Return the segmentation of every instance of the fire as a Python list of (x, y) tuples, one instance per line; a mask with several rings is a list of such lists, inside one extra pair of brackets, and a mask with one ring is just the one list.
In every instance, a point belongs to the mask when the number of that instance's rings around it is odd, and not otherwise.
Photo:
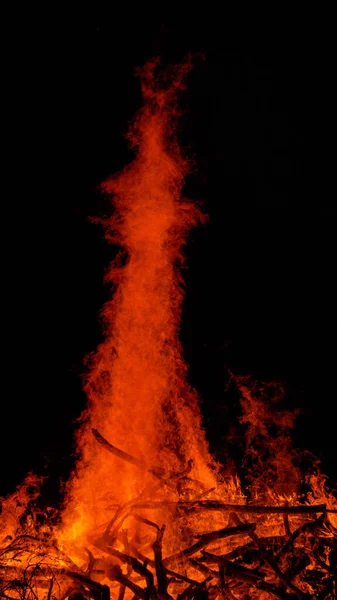
[(158, 61), (151, 61), (139, 72), (144, 102), (127, 135), (136, 155), (132, 163), (102, 184), (102, 191), (112, 199), (111, 214), (103, 220), (106, 238), (122, 250), (107, 271), (106, 281), (111, 287), (111, 298), (103, 308), (104, 340), (89, 359), (85, 387), (89, 403), (76, 438), (79, 458), (67, 487), (64, 504), (56, 525), (52, 508), (40, 514), (35, 505), (40, 481), (31, 474), (15, 494), (4, 500), (0, 545), (0, 589), (3, 597), (12, 600), (86, 598), (150, 599), (191, 598), (267, 599), (272, 598), (334, 598), (335, 588), (334, 559), (337, 541), (337, 507), (334, 495), (327, 491), (324, 478), (317, 472), (307, 476), (308, 497), (300, 497), (301, 472), (289, 438), (295, 415), (277, 408), (281, 390), (270, 385), (258, 386), (243, 378), (231, 376), (241, 398), (241, 423), (246, 429), (246, 476), (250, 484), (248, 497), (234, 472), (221, 468), (210, 455), (202, 425), (197, 394), (189, 387), (179, 334), (183, 288), (181, 268), (184, 261), (183, 248), (189, 230), (205, 217), (196, 205), (182, 198), (182, 187), (190, 166), (179, 147), (175, 131), (178, 117), (177, 95), (191, 66), (189, 61), (162, 74)]
[[(102, 189), (112, 196), (114, 213), (104, 221), (106, 236), (123, 247), (119, 257), (108, 269), (107, 280), (118, 286), (111, 301), (104, 306), (105, 339), (92, 358), (85, 388), (89, 399), (88, 421), (79, 433), (78, 444), (82, 457), (69, 488), (69, 501), (64, 518), (66, 523), (65, 536), (75, 538), (100, 524), (95, 519), (104, 516), (104, 504), (128, 502), (153, 483), (153, 476), (147, 470), (155, 465), (168, 474), (183, 471), (193, 458), (192, 476), (209, 487), (215, 486), (215, 478), (208, 465), (212, 463), (203, 434), (196, 394), (186, 384), (186, 368), (178, 335), (183, 288), (178, 266), (183, 262), (182, 247), (188, 230), (203, 217), (197, 206), (181, 199), (181, 190), (189, 164), (181, 153), (175, 137), (176, 94), (190, 65), (186, 64), (172, 73), (169, 87), (157, 83), (155, 76), (156, 62), (150, 62), (141, 73), (142, 89), (145, 103), (129, 133), (129, 139), (136, 152), (135, 160), (121, 172), (104, 183)], [(136, 457), (145, 465), (145, 469), (138, 469), (102, 452), (90, 431), (93, 426), (113, 444)], [(74, 522), (75, 512), (80, 516)]]

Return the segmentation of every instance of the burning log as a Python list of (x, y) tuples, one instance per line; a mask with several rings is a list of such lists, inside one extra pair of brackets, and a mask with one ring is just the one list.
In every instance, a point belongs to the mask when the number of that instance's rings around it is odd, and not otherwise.
[[(172, 499), (172, 487), (166, 488), (168, 495), (167, 500), (163, 495), (165, 488), (159, 483), (155, 498), (153, 489), (143, 492), (117, 509), (100, 536), (83, 550), (88, 556), (87, 565), (81, 569), (46, 535), (36, 535), (26, 532), (12, 539), (7, 535), (0, 547), (0, 596), (7, 600), (109, 600), (110, 588), (104, 584), (109, 579), (112, 586), (118, 585), (116, 596), (119, 600), (129, 599), (130, 594), (142, 600), (200, 599), (205, 600), (243, 599), (261, 593), (280, 600), (320, 600), (331, 600), (335, 597), (336, 583), (337, 531), (329, 519), (337, 510), (327, 509), (325, 504), (278, 506), (226, 503), (216, 499), (185, 501)], [(183, 537), (178, 551), (171, 553), (163, 546), (165, 525), (159, 526), (154, 518), (148, 518), (155, 511), (165, 511), (177, 522), (177, 530), (188, 519), (197, 526), (201, 512), (219, 513), (222, 520), (226, 514), (229, 520), (225, 527), (204, 533), (191, 530), (188, 538)], [(142, 533), (129, 540), (127, 530), (122, 528), (126, 522), (139, 526)], [(271, 520), (277, 524), (277, 536), (261, 533)], [(114, 448), (114, 453), (120, 453), (119, 449)], [(120, 564), (127, 568), (123, 572)]]
[[(336, 580), (337, 530), (330, 524), (328, 511), (323, 511), (322, 505), (310, 506), (279, 507), (243, 505), (239, 515), (232, 510), (234, 506), (219, 501), (215, 506), (231, 510), (227, 527), (204, 533), (195, 533), (196, 542), (181, 548), (178, 552), (165, 556), (163, 546), (165, 527), (135, 511), (141, 510), (141, 504), (136, 497), (134, 504), (130, 502), (117, 510), (103, 536), (98, 538), (94, 547), (85, 550), (89, 558), (86, 570), (80, 569), (47, 537), (27, 534), (3, 542), (0, 553), (0, 595), (6, 600), (19, 600), (25, 598), (68, 600), (109, 600), (110, 589), (95, 579), (103, 577), (118, 585), (117, 596), (119, 600), (124, 600), (129, 593), (142, 600), (197, 599), (212, 600), (216, 598), (241, 599), (263, 593), (280, 600), (310, 600), (333, 600), (335, 592)], [(152, 557), (142, 551), (142, 541), (129, 540), (126, 529), (120, 529), (127, 518), (147, 529), (153, 541), (147, 548), (152, 548)], [(258, 533), (259, 524), (246, 518), (257, 516), (265, 523), (272, 516), (284, 524), (284, 514), (288, 516), (289, 522), (277, 536), (264, 536)], [(144, 505), (159, 508), (171, 504), (154, 500)], [(102, 568), (95, 568), (101, 552), (107, 557)], [(228, 540), (236, 543), (236, 549), (228, 551)], [(313, 520), (311, 516), (320, 510), (322, 515)], [(127, 567), (126, 574), (115, 561)], [(178, 510), (175, 517), (179, 522), (182, 517)], [(293, 518), (298, 526), (293, 531)], [(20, 568), (28, 562), (30, 567)], [(218, 550), (213, 547), (216, 541)]]
[[(334, 512), (326, 510), (325, 504), (285, 506), (238, 505), (225, 503), (220, 500), (175, 501), (163, 498), (163, 490), (161, 485), (158, 489), (159, 499), (146, 500), (145, 493), (117, 509), (103, 532), (89, 548), (83, 549), (88, 557), (87, 565), (80, 570), (48, 536), (25, 533), (13, 539), (5, 538), (0, 549), (0, 595), (6, 600), (55, 600), (107, 600), (111, 591), (104, 585), (107, 578), (113, 586), (117, 585), (116, 598), (124, 600), (131, 595), (142, 600), (199, 599), (208, 600), (233, 599), (240, 600), (261, 593), (280, 600), (307, 600), (311, 598), (329, 600), (334, 598), (336, 582), (337, 530), (328, 518)], [(179, 525), (189, 518), (197, 527), (199, 511), (219, 511), (220, 515), (228, 514), (228, 522), (225, 527), (204, 533), (190, 531), (190, 538), (182, 539), (178, 552), (169, 553), (163, 544), (165, 527), (146, 515), (156, 510), (168, 510)], [(122, 528), (126, 522), (140, 526), (142, 533), (129, 540), (127, 530)], [(277, 535), (261, 534), (271, 518), (278, 526)], [(192, 544), (186, 542), (196, 538)], [(120, 564), (127, 568), (123, 572)], [(102, 554), (106, 557), (102, 563)]]

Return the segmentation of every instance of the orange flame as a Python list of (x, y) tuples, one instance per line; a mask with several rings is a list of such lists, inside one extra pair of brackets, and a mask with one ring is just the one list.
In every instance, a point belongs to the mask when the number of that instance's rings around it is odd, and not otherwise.
[[(181, 249), (188, 230), (204, 217), (195, 205), (180, 198), (188, 163), (181, 153), (175, 135), (175, 122), (177, 117), (176, 94), (183, 86), (183, 79), (191, 66), (189, 62), (172, 71), (169, 78), (159, 82), (155, 75), (157, 62), (149, 62), (140, 74), (145, 104), (130, 130), (129, 139), (137, 154), (133, 162), (103, 184), (103, 190), (112, 196), (114, 212), (104, 223), (107, 239), (123, 246), (125, 252), (108, 269), (107, 280), (118, 285), (113, 297), (104, 307), (105, 338), (90, 362), (90, 370), (85, 388), (89, 399), (89, 407), (86, 414), (89, 420), (79, 432), (78, 441), (81, 458), (69, 489), (69, 501), (64, 518), (75, 538), (99, 524), (93, 520), (109, 502), (124, 503), (142, 492), (151, 475), (144, 478), (144, 472), (104, 453), (91, 434), (90, 428), (95, 427), (112, 443), (135, 456), (148, 467), (165, 465), (166, 472), (177, 472), (185, 468), (192, 457), (194, 462), (194, 477), (210, 487), (214, 482), (213, 474), (207, 464), (212, 462), (205, 441), (196, 394), (186, 384), (186, 369), (178, 336), (178, 331), (183, 290), (179, 270), (183, 257)], [(74, 523), (74, 508), (78, 515)]]
[[(107, 584), (115, 597), (124, 598), (125, 588), (122, 569), (115, 560), (135, 565), (135, 556), (139, 557), (134, 573), (142, 572), (153, 578), (146, 565), (155, 570), (158, 590), (153, 597), (170, 599), (161, 569), (177, 562), (181, 572), (171, 572), (175, 597), (189, 597), (188, 587), (181, 594), (179, 584), (208, 585), (206, 597), (229, 598), (258, 598), (283, 597), (286, 587), (299, 598), (313, 597), (313, 586), (301, 570), (289, 580), (294, 558), (304, 560), (302, 551), (308, 544), (311, 558), (305, 557), (309, 572), (323, 566), (324, 573), (332, 573), (337, 531), (337, 508), (335, 496), (327, 490), (325, 479), (319, 472), (306, 476), (310, 491), (304, 504), (314, 505), (311, 514), (322, 513), (313, 522), (302, 518), (308, 506), (298, 506), (300, 474), (289, 438), (296, 413), (279, 410), (278, 403), (283, 392), (273, 384), (256, 385), (247, 378), (230, 375), (241, 395), (241, 423), (246, 429), (245, 475), (250, 482), (250, 503), (244, 496), (237, 478), (231, 473), (221, 479), (218, 466), (210, 456), (202, 427), (197, 395), (188, 385), (179, 332), (183, 286), (180, 270), (184, 260), (182, 248), (188, 231), (204, 217), (196, 205), (182, 199), (182, 187), (190, 165), (180, 152), (175, 132), (178, 111), (175, 99), (191, 66), (189, 62), (162, 75), (158, 74), (158, 61), (151, 61), (140, 72), (144, 103), (127, 136), (136, 153), (133, 162), (103, 184), (101, 189), (112, 198), (113, 213), (103, 221), (107, 239), (123, 248), (107, 272), (107, 281), (114, 285), (112, 297), (102, 311), (105, 338), (90, 360), (85, 387), (89, 402), (77, 438), (79, 460), (68, 484), (61, 524), (58, 528), (37, 522), (37, 508), (31, 510), (38, 494), (40, 480), (30, 474), (15, 493), (2, 502), (0, 565), (6, 575), (1, 584), (8, 599), (53, 598), (53, 586), (57, 584), (60, 598), (71, 598), (67, 580)], [(126, 598), (149, 597), (145, 588), (136, 586), (136, 579), (130, 583)], [(313, 525), (327, 541), (318, 551), (310, 532)], [(239, 571), (238, 581), (230, 589), (222, 576)], [(254, 558), (246, 557), (248, 568), (234, 561), (248, 549)], [(185, 558), (200, 551), (206, 564)], [(193, 598), (206, 592), (206, 587), (199, 587)], [(269, 554), (274, 537), (277, 555)], [(127, 519), (128, 533), (120, 528)], [(131, 548), (132, 556), (120, 552)], [(165, 528), (167, 524), (163, 548), (161, 544)], [(284, 512), (285, 505), (295, 509)], [(217, 565), (219, 572), (207, 567)]]

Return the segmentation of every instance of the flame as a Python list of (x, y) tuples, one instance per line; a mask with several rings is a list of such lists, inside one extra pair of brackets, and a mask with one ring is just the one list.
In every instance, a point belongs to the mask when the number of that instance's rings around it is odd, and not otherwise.
[[(179, 148), (175, 133), (175, 124), (177, 116), (176, 94), (183, 86), (183, 79), (191, 66), (189, 62), (171, 71), (168, 81), (158, 81), (155, 75), (157, 65), (156, 61), (148, 63), (140, 73), (144, 104), (129, 132), (129, 141), (137, 153), (133, 162), (102, 185), (102, 189), (112, 197), (113, 214), (104, 221), (106, 236), (112, 243), (117, 243), (124, 248), (108, 270), (107, 281), (117, 286), (111, 299), (104, 307), (105, 338), (90, 361), (90, 368), (85, 387), (89, 401), (85, 424), (77, 438), (81, 458), (68, 490), (68, 504), (64, 513), (65, 537), (75, 538), (100, 526), (99, 518), (107, 516), (102, 508), (110, 504), (124, 504), (141, 493), (154, 482), (147, 470), (154, 466), (163, 467), (167, 474), (181, 471), (186, 468), (189, 460), (193, 458), (193, 477), (209, 488), (215, 485), (214, 475), (208, 465), (212, 464), (202, 428), (197, 396), (186, 383), (186, 369), (178, 336), (183, 288), (179, 267), (184, 261), (182, 250), (187, 231), (204, 217), (197, 206), (181, 198), (182, 188), (189, 166)], [(102, 452), (91, 432), (92, 427), (97, 428), (110, 442), (139, 459), (146, 468), (138, 469)]]
[[(120, 253), (107, 270), (106, 279), (112, 294), (103, 309), (104, 339), (89, 359), (85, 384), (88, 401), (76, 439), (79, 458), (67, 488), (58, 526), (51, 522), (52, 509), (39, 512), (36, 502), (41, 481), (31, 473), (13, 495), (3, 500), (0, 527), (0, 593), (13, 600), (69, 599), (86, 590), (86, 597), (103, 598), (105, 584), (109, 586), (112, 598), (170, 599), (174, 597), (247, 598), (268, 599), (272, 597), (333, 597), (335, 582), (331, 577), (337, 541), (337, 500), (318, 469), (306, 475), (307, 497), (300, 496), (301, 474), (298, 454), (292, 447), (290, 436), (296, 413), (280, 409), (284, 389), (276, 384), (257, 384), (247, 377), (230, 376), (240, 396), (241, 413), (240, 422), (245, 431), (244, 469), (250, 496), (243, 492), (238, 476), (229, 469), (220, 468), (210, 454), (202, 425), (197, 393), (189, 387), (179, 334), (183, 289), (181, 270), (184, 260), (183, 247), (190, 229), (205, 219), (197, 205), (182, 198), (183, 185), (190, 163), (181, 153), (175, 132), (179, 113), (176, 98), (192, 65), (189, 61), (160, 73), (159, 61), (150, 61), (139, 72), (144, 102), (129, 131), (128, 138), (136, 156), (132, 162), (102, 184), (102, 190), (111, 200), (111, 214), (102, 221), (107, 240), (120, 246)], [(137, 573), (145, 574), (147, 588), (138, 585)], [(118, 560), (127, 565), (123, 573)], [(157, 589), (153, 588), (154, 573)]]

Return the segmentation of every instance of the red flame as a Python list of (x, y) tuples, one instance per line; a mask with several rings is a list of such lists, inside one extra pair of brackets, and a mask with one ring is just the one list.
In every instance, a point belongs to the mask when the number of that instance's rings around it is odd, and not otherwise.
[(149, 468), (153, 465), (163, 467), (167, 473), (182, 471), (192, 458), (194, 477), (210, 487), (214, 484), (214, 477), (207, 465), (212, 462), (202, 430), (197, 398), (186, 382), (186, 368), (178, 335), (183, 288), (178, 266), (183, 262), (182, 247), (188, 230), (203, 218), (197, 206), (180, 198), (189, 162), (182, 156), (175, 135), (175, 124), (177, 116), (176, 93), (182, 88), (183, 79), (191, 65), (187, 63), (171, 72), (168, 81), (159, 82), (155, 75), (157, 62), (150, 62), (140, 73), (144, 104), (129, 132), (129, 140), (137, 152), (133, 162), (103, 184), (103, 190), (112, 196), (114, 213), (103, 222), (108, 240), (122, 245), (123, 251), (108, 270), (107, 281), (118, 285), (113, 297), (104, 307), (105, 338), (90, 362), (90, 370), (85, 388), (89, 399), (88, 421), (79, 433), (78, 440), (81, 458), (69, 488), (69, 502), (64, 519), (76, 539), (84, 531), (90, 531), (98, 515), (104, 515), (101, 504), (124, 503), (142, 492), (147, 483), (142, 471), (104, 454), (91, 434), (91, 427), (95, 427), (113, 444), (136, 457)]

